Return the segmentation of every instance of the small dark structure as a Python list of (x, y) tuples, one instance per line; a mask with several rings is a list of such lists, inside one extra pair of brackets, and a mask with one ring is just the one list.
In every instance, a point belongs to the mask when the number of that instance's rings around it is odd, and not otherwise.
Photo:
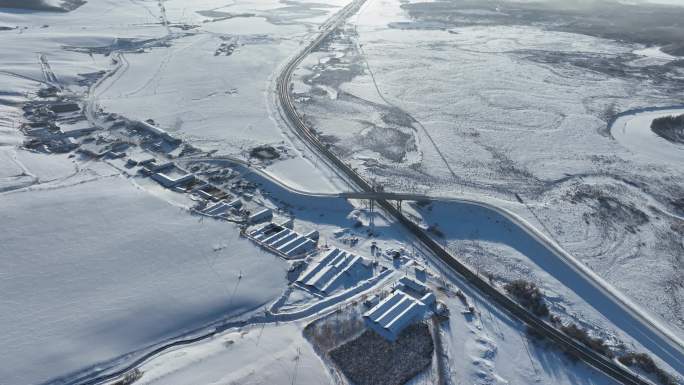
[(277, 159), (281, 156), (274, 147), (265, 145), (266, 146), (261, 146), (255, 147), (250, 150), (250, 157), (255, 158), (262, 160), (273, 160)]
[(80, 106), (76, 103), (70, 102), (67, 102), (63, 103), (55, 103), (50, 105), (50, 108), (53, 112), (58, 113), (64, 113), (71, 112), (80, 111)]

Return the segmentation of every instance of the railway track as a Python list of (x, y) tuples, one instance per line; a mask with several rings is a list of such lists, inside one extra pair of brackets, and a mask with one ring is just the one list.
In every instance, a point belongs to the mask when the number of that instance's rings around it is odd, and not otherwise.
[[(309, 53), (313, 51), (341, 25), (344, 21), (361, 7), (366, 0), (355, 0), (339, 12), (331, 22), (327, 23), (319, 36), (315, 39), (287, 64), (277, 80), (277, 91), (281, 109), (284, 116), (297, 136), (310, 148), (321, 155), (328, 164), (339, 171), (360, 190), (358, 198), (374, 199), (383, 210), (394, 218), (414, 235), (423, 245), (437, 256), (440, 260), (513, 316), (561, 346), (567, 351), (591, 366), (623, 384), (653, 385), (650, 381), (639, 377), (616, 362), (594, 351), (532, 314), (486, 281), (461, 262), (433, 239), (421, 228), (405, 216), (383, 196), (392, 197), (377, 191), (362, 177), (348, 165), (341, 160), (324, 144), (319, 140), (314, 130), (306, 125), (296, 110), (290, 91), (292, 76), (296, 68)], [(409, 193), (403, 198), (411, 198)], [(396, 197), (403, 197), (399, 193)]]

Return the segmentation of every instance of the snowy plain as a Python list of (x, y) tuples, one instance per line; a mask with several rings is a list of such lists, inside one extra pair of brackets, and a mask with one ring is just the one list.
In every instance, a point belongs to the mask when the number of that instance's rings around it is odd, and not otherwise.
[[(303, 2), (249, 1), (226, 4), (221, 1), (130, 1), (93, 0), (68, 14), (0, 12), (0, 25), (19, 25), (20, 30), (0, 31), (0, 38), (8, 37), (0, 62), (1, 91), (0, 146), (2, 214), (13, 227), (1, 233), (0, 242), (10, 246), (10, 256), (1, 260), (8, 279), (0, 284), (5, 296), (0, 323), (7, 330), (3, 360), (14, 364), (0, 374), (0, 382), (12, 385), (44, 382), (152, 346), (164, 340), (245, 311), (263, 308), (285, 288), (285, 263), (238, 238), (235, 226), (196, 219), (184, 210), (191, 203), (151, 185), (119, 176), (116, 170), (91, 163), (84, 166), (65, 157), (30, 154), (13, 148), (23, 139), (16, 131), (20, 102), (35, 93), (43, 81), (38, 55), (45, 54), (62, 85), (92, 101), (98, 108), (135, 119), (151, 119), (187, 142), (218, 154), (246, 158), (250, 147), (266, 143), (288, 147), (290, 156), (265, 168), (280, 180), (302, 190), (331, 193), (347, 187), (287, 132), (276, 111), (272, 85), (280, 67), (344, 1), (310, 4)], [(371, 1), (355, 19), (369, 66), (375, 69), (375, 79), (366, 74), (339, 85), (341, 90), (381, 106), (389, 100), (411, 113), (434, 137), (412, 133), (412, 128), (388, 135), (382, 132), (360, 138), (374, 141), (387, 136), (404, 141), (405, 147), (385, 142), (387, 154), (401, 160), (399, 167), (376, 155), (375, 149), (362, 149), (350, 160), (375, 167), (388, 186), (449, 194), (479, 194), (486, 190), (490, 197), (533, 221), (547, 221), (558, 209), (544, 201), (529, 203), (534, 212), (512, 201), (509, 186), (524, 192), (543, 178), (565, 178), (565, 174), (585, 170), (584, 158), (600, 153), (624, 153), (607, 140), (593, 135), (601, 120), (575, 105), (580, 94), (590, 94), (587, 110), (595, 113), (605, 105), (591, 102), (608, 94), (626, 94), (634, 90), (622, 82), (579, 71), (560, 73), (545, 67), (542, 80), (524, 75), (539, 70), (539, 66), (500, 56), (513, 49), (552, 49), (573, 42), (571, 51), (632, 52), (629, 47), (570, 34), (554, 35), (552, 41), (538, 45), (543, 34), (533, 29), (467, 28), (455, 35), (442, 31), (408, 31), (384, 28), (389, 21), (410, 21), (395, 1)], [(444, 297), (455, 314), (446, 333), (454, 378), (463, 383), (510, 383), (607, 384), (611, 381), (581, 364), (573, 364), (556, 351), (531, 344), (523, 327), (468, 290), (484, 317), (473, 320), (459, 313), (460, 302)], [(300, 338), (301, 324), (286, 324), (242, 333), (229, 331), (205, 343), (169, 352), (144, 365), (143, 383), (183, 383), (199, 375), (211, 383), (292, 382), (295, 356), (301, 360), (299, 383), (325, 383), (324, 367)], [(267, 193), (256, 198), (268, 206), (290, 205), (300, 229), (320, 229), (325, 243), (349, 248), (348, 238), (361, 238), (353, 249), (365, 254), (374, 240), (383, 248), (414, 249), (414, 256), (430, 266), (430, 259), (395, 225), (378, 217), (379, 236), (372, 238), (348, 228), (358, 219), (368, 225), (364, 202), (305, 198), (255, 177)], [(569, 315), (585, 316), (586, 305), (525, 256), (507, 249), (504, 242), (493, 242), (490, 250), (510, 260), (502, 266), (537, 276), (548, 294), (558, 293)], [(455, 227), (453, 245), (476, 265), (492, 261), (480, 251), (486, 240)], [(622, 287), (629, 294), (638, 289), (645, 302), (667, 312), (659, 286), (669, 272), (666, 265), (650, 285)], [(334, 115), (351, 111), (335, 104), (328, 124), (318, 119), (316, 127), (353, 138), (356, 120)], [(123, 50), (124, 65), (91, 93), (79, 74), (116, 69), (111, 51)], [(503, 89), (484, 82), (481, 66), (498, 68), (496, 80), (506, 79)], [(254, 372), (234, 372), (226, 377), (223, 361), (240, 359)], [(512, 156), (539, 176), (504, 167)], [(563, 93), (566, 98), (540, 112), (531, 108)], [(338, 89), (320, 86), (329, 101), (342, 101)], [(572, 94), (563, 79), (571, 75), (583, 80)], [(426, 167), (407, 177), (400, 168), (420, 162)], [(381, 123), (383, 114), (365, 106), (364, 113)], [(657, 166), (656, 177), (672, 174), (673, 166)], [(653, 226), (665, 230), (671, 223), (667, 215)], [(480, 110), (482, 101), (497, 106), (495, 113)], [(470, 122), (485, 126), (478, 139)], [(250, 361), (266, 349), (272, 354), (262, 360)], [(634, 193), (665, 212), (668, 207)], [(569, 141), (563, 128), (578, 128)], [(458, 179), (450, 173), (444, 162), (459, 170)], [(228, 57), (218, 49), (236, 44)], [(531, 141), (522, 134), (530, 132), (544, 140)], [(442, 154), (430, 142), (450, 146)], [(412, 50), (406, 50), (406, 41), (417, 42)], [(530, 151), (495, 151), (497, 147)], [(514, 124), (513, 133), (497, 138)], [(455, 119), (465, 110), (467, 122)], [(581, 244), (585, 233), (573, 232)], [(591, 316), (589, 322), (611, 323)], [(536, 90), (526, 96), (519, 88)], [(46, 240), (32, 243), (38, 233)], [(502, 33), (516, 38), (498, 39)], [(558, 87), (545, 92), (548, 83)]]
[[(302, 65), (295, 86), (300, 100), (298, 107), (337, 153), (387, 190), (466, 198), (486, 202), (510, 210), (532, 224), (680, 337), (683, 335), (681, 256), (684, 252), (681, 207), (684, 179), (678, 146), (653, 143), (651, 153), (660, 152), (655, 158), (647, 153), (643, 141), (630, 131), (631, 148), (610, 128), (611, 118), (620, 112), (645, 107), (681, 105), (681, 69), (673, 58), (655, 47), (557, 30), (553, 26), (518, 23), (490, 25), (486, 7), (451, 11), (459, 2), (434, 3), (435, 12), (430, 14), (430, 2), (368, 1), (356, 16)], [(508, 230), (499, 220), (495, 224), (464, 206), (446, 204), (435, 209), (437, 213), (455, 212), (437, 220), (451, 249), (476, 268), (482, 268), (504, 282), (519, 278), (535, 280), (560, 312), (583, 322), (597, 333), (627, 341), (650, 339), (621, 332), (603, 305), (582, 298), (580, 286), (573, 288), (568, 276), (551, 268), (543, 252), (532, 250), (510, 250), (510, 244), (486, 234), (506, 234)], [(680, 354), (667, 358), (681, 374)]]
[[(609, 120), (611, 114), (640, 107), (679, 105), (679, 67), (665, 67), (671, 61), (639, 45), (529, 25), (451, 25), (411, 18), (410, 3), (379, 0), (368, 2), (342, 32), (306, 63), (299, 79), (301, 98), (300, 108), (343, 157), (390, 190), (480, 199), (508, 208), (548, 234), (555, 241), (654, 314), (663, 318), (677, 333), (682, 334), (681, 233), (678, 229), (682, 214), (676, 203), (682, 193), (681, 161), (663, 156), (656, 160), (622, 145), (610, 135)], [(651, 68), (653, 78), (641, 77), (626, 70), (623, 77), (613, 66), (627, 66), (640, 56), (662, 60)], [(481, 241), (474, 232), (466, 241)], [(643, 274), (646, 263), (654, 274)]]
[(301, 324), (286, 324), (279, 326), (256, 326), (238, 331), (227, 333), (196, 345), (170, 351), (159, 356), (140, 367), (145, 374), (137, 384), (148, 384), (181, 385), (191, 383), (216, 384), (264, 384), (285, 385), (294, 383), (309, 384), (321, 384), (330, 383), (330, 379), (311, 346), (301, 335)]
[(86, 173), (28, 190), (3, 194), (3, 223), (13, 225), (3, 226), (2, 311), (0, 322), (4, 327), (1, 377), (6, 384), (40, 383), (150, 346), (163, 340), (226, 318), (259, 309), (277, 296), (285, 285), (284, 273), (286, 266), (275, 257), (255, 248), (247, 240), (239, 239), (237, 229), (214, 221), (199, 222), (185, 211), (159, 199), (118, 176), (92, 176)]

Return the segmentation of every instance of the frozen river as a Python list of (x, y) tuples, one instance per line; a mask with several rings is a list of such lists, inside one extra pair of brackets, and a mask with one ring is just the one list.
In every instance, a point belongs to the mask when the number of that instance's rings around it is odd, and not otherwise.
[(667, 163), (684, 164), (684, 146), (670, 142), (654, 133), (651, 129), (651, 123), (654, 119), (666, 116), (684, 114), (684, 106), (679, 107), (643, 109), (630, 111), (622, 114), (614, 120), (610, 128), (612, 135), (619, 143), (635, 153), (641, 153), (653, 159)]

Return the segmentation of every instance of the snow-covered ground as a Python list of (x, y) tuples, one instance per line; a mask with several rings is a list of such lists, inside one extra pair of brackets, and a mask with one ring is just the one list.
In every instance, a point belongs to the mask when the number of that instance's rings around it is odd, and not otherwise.
[[(438, 237), (456, 255), (460, 256), (477, 271), (484, 275), (492, 273), (495, 281), (506, 282), (521, 279), (538, 283), (542, 287), (552, 313), (560, 316), (564, 321), (580, 324), (596, 332), (615, 346), (627, 344), (637, 351), (652, 351), (679, 372), (683, 371), (679, 351), (670, 347), (654, 334), (598, 286), (593, 284), (591, 277), (581, 274), (572, 265), (557, 256), (536, 239), (505, 216), (487, 208), (468, 203), (452, 202), (436, 202), (427, 206), (412, 205), (411, 209), (423, 224), (435, 228), (443, 235)], [(466, 218), (460, 222), (452, 218)]]
[(548, 384), (615, 384), (611, 379), (598, 375), (585, 366), (573, 363), (565, 356), (545, 343), (541, 343), (529, 338), (524, 328), (490, 305), (483, 298), (469, 297), (469, 301), (475, 305), (479, 314), (475, 317), (461, 313), (467, 310), (460, 299), (451, 294), (440, 299), (448, 305), (452, 313), (442, 332), (447, 357), (447, 369), (451, 378), (464, 384), (529, 384), (533, 383)]
[[(561, 383), (612, 384), (611, 380), (580, 364), (574, 363), (551, 346), (531, 340), (524, 327), (491, 304), (423, 251), (420, 245), (381, 213), (375, 213), (375, 236), (368, 237), (369, 213), (365, 202), (322, 196), (318, 197), (302, 195), (288, 190), (255, 173), (245, 177), (261, 186), (255, 200), (265, 200), (267, 205), (286, 203), (295, 219), (295, 227), (305, 232), (314, 229), (321, 231), (321, 244), (342, 248), (374, 260), (402, 272), (411, 272), (411, 268), (392, 260), (384, 251), (403, 250), (408, 258), (427, 266), (435, 275), (433, 285), (441, 286), (445, 277), (456, 285), (440, 295), (440, 299), (448, 304), (452, 317), (442, 331), (448, 356), (450, 378), (455, 382), (480, 384), (495, 383)], [(612, 317), (620, 317), (612, 304), (598, 303), (585, 304), (572, 289), (583, 289), (577, 274), (569, 271), (566, 265), (552, 259), (541, 268), (528, 263), (526, 253), (538, 253), (538, 259), (553, 258), (541, 245), (505, 219), (486, 209), (473, 210), (473, 205), (436, 204), (432, 210), (424, 211), (405, 205), (408, 215), (422, 215), (426, 224), (445, 223), (450, 217), (477, 218), (478, 228), (470, 225), (474, 220), (464, 221), (446, 235), (456, 254), (468, 256), (478, 255), (478, 246), (494, 248), (503, 255), (496, 260), (489, 254), (484, 257), (492, 264), (503, 264), (506, 256), (517, 259), (504, 265), (513, 273), (505, 278), (514, 277), (515, 268), (526, 269), (532, 278), (536, 273), (549, 283), (549, 300), (553, 309), (562, 309), (567, 303), (574, 306), (563, 318), (591, 327), (607, 327), (607, 332), (603, 335), (611, 338), (616, 335), (630, 342), (632, 348), (643, 350), (640, 344), (634, 344), (627, 334), (615, 328)], [(283, 302), (282, 311), (294, 311), (308, 308), (316, 298), (296, 288)], [(475, 317), (461, 313), (468, 308), (454, 295), (457, 288), (461, 288), (478, 311)], [(432, 383), (433, 379), (428, 376), (419, 376), (412, 384)], [(474, 229), (483, 233), (476, 241), (470, 241), (468, 231)], [(593, 306), (611, 305), (606, 314), (597, 313)], [(371, 256), (372, 244), (383, 251), (383, 256)], [(552, 274), (567, 274), (568, 278), (562, 282), (555, 281)], [(473, 253), (458, 246), (461, 242), (473, 246)], [(358, 219), (363, 226), (349, 228)], [(489, 264), (481, 266), (483, 274)], [(575, 280), (574, 285), (568, 285), (568, 280)]]
[[(287, 145), (296, 158), (272, 166), (282, 178), (312, 191), (335, 191), (339, 183), (334, 176), (316, 167), (307, 151), (299, 151), (284, 132), (274, 103), (274, 79), (284, 61), (298, 51), (302, 43), (318, 32), (316, 27), (347, 2), (341, 0), (329, 1), (325, 3), (296, 2), (286, 5), (277, 0), (261, 1), (244, 1), (228, 4), (208, 1), (189, 4), (183, 0), (163, 2), (169, 22), (197, 25), (193, 30), (174, 35), (172, 46), (155, 48), (142, 55), (126, 55), (127, 66), (110, 85), (104, 84), (98, 93), (98, 103), (104, 110), (139, 119), (153, 119), (160, 125), (189, 143), (206, 150), (217, 150), (220, 154), (247, 157), (249, 148), (262, 144)], [(230, 45), (230, 53), (219, 52), (220, 47)], [(332, 179), (335, 184), (331, 185), (326, 179)], [(315, 178), (301, 177), (314, 174)]]
[(303, 337), (301, 331), (302, 326), (296, 323), (277, 326), (266, 326), (260, 325), (229, 332), (194, 345), (172, 350), (162, 354), (139, 368), (144, 374), (136, 384), (146, 384), (182, 385), (190, 383), (197, 384), (272, 384), (276, 385), (299, 384), (323, 384), (330, 383), (330, 378), (310, 345)]
[[(613, 113), (638, 107), (680, 104), (681, 70), (665, 60), (641, 73), (619, 70), (643, 55), (654, 55), (654, 51), (639, 51), (643, 46), (568, 32), (557, 32), (537, 26), (455, 26), (411, 19), (406, 11), (408, 5), (392, 0), (376, 0), (368, 2), (340, 34), (306, 62), (300, 73), (298, 89), (311, 91), (301, 93), (299, 108), (337, 151), (390, 190), (410, 190), (436, 195), (473, 197), (505, 205), (531, 222), (651, 312), (664, 318), (681, 335), (682, 328), (681, 209), (677, 207), (684, 183), (680, 162), (668, 158), (652, 159), (612, 138), (606, 123)], [(425, 16), (439, 19), (438, 13)]]
[[(203, 149), (246, 158), (251, 147), (264, 144), (285, 145), (299, 161), (291, 161), (297, 167), (279, 167), (281, 178), (295, 181), (314, 191), (339, 189), (333, 175), (322, 173), (306, 150), (297, 149), (284, 132), (275, 106), (274, 77), (287, 58), (297, 52), (301, 44), (318, 31), (316, 27), (347, 2), (339, 0), (317, 3), (304, 1), (283, 4), (276, 0), (262, 1), (242, 1), (229, 4), (219, 1), (171, 1), (137, 0), (122, 4), (113, 0), (94, 0), (69, 13), (25, 12), (8, 9), (0, 14), (0, 24), (19, 28), (0, 31), (3, 41), (0, 77), (6, 87), (0, 97), (2, 111), (15, 114), (8, 106), (19, 104), (29, 90), (35, 91), (44, 80), (39, 55), (44, 55), (60, 84), (70, 91), (87, 96), (97, 109), (126, 116), (132, 119), (154, 119), (161, 127)], [(97, 72), (116, 69), (113, 52), (123, 52), (122, 65), (88, 94), (88, 87), (101, 75)], [(12, 120), (4, 114), (0, 135), (8, 135), (14, 131)], [(320, 174), (317, 180), (332, 179), (335, 185), (325, 182), (308, 185), (302, 175)]]
[[(20, 149), (21, 104), (36, 98), (39, 88), (52, 84), (81, 101), (88, 119), (69, 123), (73, 128), (99, 124), (105, 112), (139, 120), (151, 119), (174, 136), (205, 151), (213, 151), (215, 166), (235, 167), (228, 158), (248, 159), (251, 147), (266, 144), (279, 148), (281, 160), (257, 164), (280, 183), (242, 168), (244, 179), (260, 185), (248, 206), (273, 208), (280, 219), (294, 214), (297, 231), (319, 230), (322, 245), (337, 246), (369, 258), (372, 244), (385, 251), (403, 250), (402, 263), (380, 254), (374, 260), (398, 271), (412, 258), (449, 277), (398, 225), (376, 213), (374, 237), (368, 235), (368, 203), (328, 196), (308, 197), (283, 186), (319, 193), (349, 189), (342, 180), (290, 134), (276, 110), (274, 80), (282, 66), (345, 1), (267, 1), (93, 0), (67, 13), (0, 10), (0, 54), (0, 245), (0, 293), (1, 360), (0, 383), (10, 385), (51, 382), (78, 372), (116, 368), (165, 341), (227, 319), (271, 309), (295, 312), (297, 321), (226, 330), (205, 341), (167, 351), (143, 363), (141, 383), (329, 383), (328, 369), (302, 337), (303, 321), (397, 277), (390, 273), (323, 300), (299, 290), (286, 290), (286, 263), (239, 236), (237, 226), (189, 214), (193, 201), (145, 179), (121, 173), (121, 162), (86, 161), (80, 156), (37, 154)], [(387, 28), (388, 23), (412, 23), (395, 0), (371, 0), (346, 29), (328, 44), (332, 52), (313, 53), (296, 73), (313, 81), (293, 85), (303, 102), (320, 97), (300, 108), (345, 157), (392, 189), (477, 196), (513, 210), (541, 228), (648, 309), (675, 323), (681, 313), (678, 270), (647, 253), (654, 265), (648, 278), (640, 274), (634, 250), (649, 250), (664, 239), (661, 258), (676, 263), (677, 237), (659, 237), (679, 222), (666, 198), (681, 192), (677, 165), (653, 164), (616, 145), (601, 126), (608, 99), (618, 110), (673, 101), (645, 86), (594, 71), (550, 64), (560, 45), (563, 55), (629, 55), (633, 67), (673, 61), (653, 50), (569, 33), (547, 33), (531, 27), (466, 27), (448, 31)], [(450, 293), (440, 295), (454, 314), (444, 332), (453, 383), (510, 383), (607, 384), (612, 382), (583, 364), (574, 364), (552, 348), (531, 343), (523, 327), (472, 292), (456, 277), (450, 277), (473, 300), (478, 316), (461, 315), (462, 303)], [(439, 213), (456, 217), (457, 225), (414, 208), (426, 223), (439, 222), (450, 246), (471, 262), (505, 279), (530, 275), (547, 292), (555, 310), (639, 346), (620, 324), (594, 308), (601, 303), (581, 300), (581, 288), (564, 279), (529, 239), (506, 236), (518, 230), (491, 218), (486, 211), (475, 213), (446, 204)], [(628, 232), (605, 225), (605, 202)], [(605, 183), (606, 199), (584, 184), (595, 187)], [(640, 286), (616, 280), (627, 272)], [(201, 160), (179, 159), (189, 169)], [(627, 263), (614, 256), (631, 250)], [(516, 203), (511, 194), (519, 193), (527, 204)], [(501, 237), (482, 238), (485, 230)], [(628, 183), (635, 174), (641, 187)], [(595, 255), (602, 246), (611, 253)], [(415, 384), (430, 382), (423, 376)]]
[(238, 238), (238, 230), (231, 225), (210, 220), (200, 222), (181, 208), (173, 206), (123, 178), (90, 170), (84, 170), (76, 176), (3, 194), (3, 230), (0, 238), (3, 248), (1, 289), (3, 293), (0, 320), (3, 329), (2, 382), (8, 384), (38, 383), (110, 360), (216, 321), (260, 308), (278, 295), (285, 285), (285, 264), (280, 260), (254, 247), (250, 242)]
[[(477, 293), (472, 291), (457, 278), (436, 265), (431, 265), (419, 251), (419, 246), (404, 237), (380, 216), (377, 219), (379, 237), (368, 238), (361, 232), (354, 235), (360, 240), (355, 246), (345, 243), (344, 247), (362, 255), (368, 252), (370, 242), (376, 242), (383, 251), (390, 247), (406, 249), (416, 259), (429, 266), (431, 274), (440, 274), (456, 284), (442, 290), (435, 289), (443, 284), (443, 277), (433, 275), (429, 280), (440, 300), (447, 304), (451, 312), (450, 320), (441, 326), (441, 337), (444, 341), (448, 374), (453, 383), (483, 384), (504, 383), (612, 384), (611, 380), (580, 363), (575, 363), (552, 347), (530, 340), (524, 327), (491, 304)], [(322, 307), (323, 312), (308, 317), (304, 320), (288, 323), (262, 325), (230, 330), (186, 348), (174, 349), (153, 358), (139, 367), (143, 374), (140, 383), (146, 384), (187, 382), (189, 378), (196, 378), (203, 383), (257, 383), (264, 378), (277, 383), (292, 383), (296, 377), (296, 383), (308, 384), (333, 383), (320, 368), (312, 364), (311, 345), (301, 345), (301, 330), (308, 322), (328, 314), (344, 312), (345, 306), (335, 306)], [(324, 302), (295, 288), (278, 309), (278, 314), (292, 312), (311, 315), (311, 304)], [(409, 382), (414, 385), (435, 383), (434, 368)], [(458, 288), (463, 289), (469, 303), (475, 307), (476, 315), (464, 314), (468, 307), (454, 294)], [(280, 193), (269, 184), (261, 191), (280, 197)], [(390, 257), (376, 257), (381, 264), (392, 264)], [(381, 284), (367, 294), (387, 289), (388, 284)], [(331, 221), (343, 214), (333, 211), (327, 220)], [(397, 265), (398, 270), (411, 273), (413, 269)], [(330, 366), (334, 378), (341, 378), (336, 368)], [(303, 226), (307, 221), (300, 221), (295, 226)], [(331, 238), (326, 243), (340, 242)], [(281, 343), (290, 343), (286, 349)]]

